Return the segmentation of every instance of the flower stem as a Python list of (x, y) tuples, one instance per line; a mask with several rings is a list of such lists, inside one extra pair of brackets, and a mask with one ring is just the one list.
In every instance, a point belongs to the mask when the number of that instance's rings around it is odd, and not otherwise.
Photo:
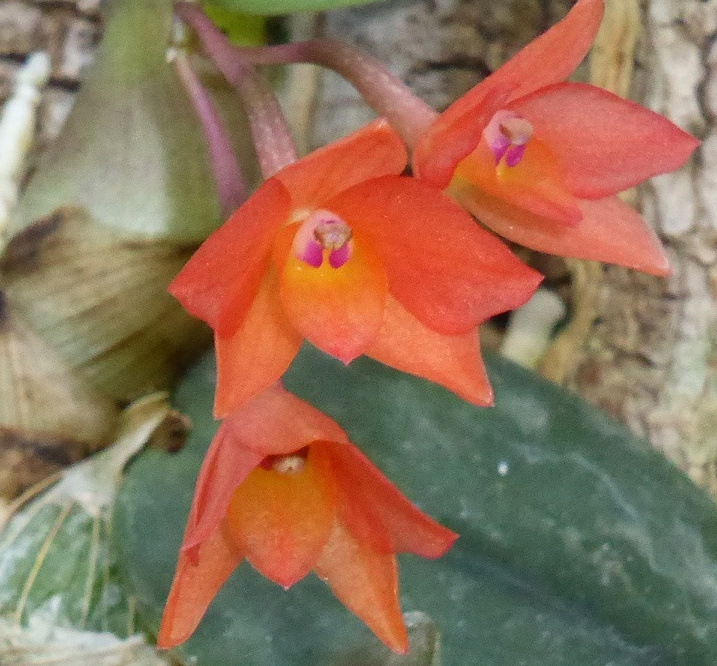
[(238, 91), (244, 103), (249, 121), (261, 170), (265, 178), (269, 178), (285, 166), (297, 160), (298, 156), (291, 134), (273, 90), (256, 72), (241, 50), (233, 46), (196, 4), (181, 2), (175, 6), (176, 14), (196, 32), (205, 50), (231, 85)]
[(418, 97), (397, 77), (389, 72), (382, 63), (354, 46), (335, 40), (311, 40), (292, 44), (264, 47), (237, 47), (245, 59), (256, 64), (275, 64), (304, 62), (318, 64), (334, 70), (353, 84), (365, 100), (378, 114), (387, 118), (409, 147), (413, 147), (439, 115), (433, 108)]
[(177, 52), (174, 56), (175, 68), (200, 119), (209, 152), (212, 169), (219, 196), (223, 217), (226, 218), (247, 199), (247, 193), (245, 183), (232, 146), (215, 106), (193, 70), (185, 53)]

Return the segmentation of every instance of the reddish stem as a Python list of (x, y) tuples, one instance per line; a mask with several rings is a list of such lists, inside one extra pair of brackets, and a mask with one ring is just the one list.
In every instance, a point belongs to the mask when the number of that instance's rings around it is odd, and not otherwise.
[(219, 196), (223, 217), (226, 218), (247, 199), (247, 193), (245, 183), (232, 146), (215, 106), (193, 70), (185, 54), (176, 53), (174, 60), (176, 70), (199, 117), (207, 144), (212, 168)]
[(255, 71), (248, 62), (242, 51), (231, 44), (223, 34), (202, 11), (199, 6), (191, 3), (181, 2), (176, 5), (175, 10), (180, 19), (186, 23), (197, 33), (205, 50), (231, 85), (236, 88), (243, 100), (247, 113), (261, 169), (265, 178), (269, 178), (285, 166), (296, 161), (298, 156), (291, 134), (273, 90)]
[(267, 47), (240, 48), (243, 57), (255, 64), (276, 64), (306, 62), (318, 64), (334, 70), (353, 84), (365, 100), (378, 114), (387, 118), (409, 147), (413, 147), (439, 115), (435, 110), (418, 97), (397, 77), (389, 72), (382, 63), (355, 47), (336, 40), (311, 40), (291, 44)]

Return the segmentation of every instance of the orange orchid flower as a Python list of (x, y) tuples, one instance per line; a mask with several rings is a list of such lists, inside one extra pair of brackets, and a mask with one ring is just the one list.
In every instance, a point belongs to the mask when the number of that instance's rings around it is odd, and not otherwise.
[(488, 317), (522, 305), (532, 294), (542, 277), (522, 263), (499, 240), (477, 226), (469, 215), (439, 190), (401, 174), (407, 163), (406, 147), (385, 121), (379, 121), (285, 168), (267, 180), (233, 216), (200, 247), (169, 288), (189, 312), (209, 323), (214, 328), (219, 371), (214, 414), (223, 418), (259, 392), (276, 382), (290, 365), (304, 339), (347, 363), (363, 353), (397, 369), (437, 382), (477, 405), (491, 404), (492, 394), (481, 359), (476, 327)]
[(201, 470), (173, 582), (159, 632), (158, 647), (169, 648), (186, 640), (194, 631), (215, 595), (244, 557), (266, 577), (288, 589), (312, 570), (330, 586), (335, 595), (391, 649), (402, 654), (408, 650), (408, 639), (399, 604), (396, 552), (411, 552), (429, 558), (438, 558), (449, 549), (458, 536), (418, 510), (348, 439), (336, 422), (276, 384), (223, 421), (210, 447)]
[(700, 142), (661, 116), (596, 86), (564, 82), (585, 56), (596, 35), (603, 16), (603, 0), (579, 0), (564, 20), (525, 47), (522, 51), (442, 113), (419, 140), (412, 157), (416, 176), (450, 192), (478, 219), (499, 234), (520, 244), (549, 253), (616, 263), (658, 275), (669, 274), (669, 265), (658, 239), (640, 216), (614, 195), (653, 176), (682, 166)]

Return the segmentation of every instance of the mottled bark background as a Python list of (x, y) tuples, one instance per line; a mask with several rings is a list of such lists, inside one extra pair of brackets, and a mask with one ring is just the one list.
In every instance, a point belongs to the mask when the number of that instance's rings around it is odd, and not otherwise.
[[(629, 196), (664, 239), (674, 265), (674, 275), (666, 280), (647, 277), (631, 271), (584, 262), (538, 261), (570, 303), (571, 319), (542, 362), (544, 374), (573, 388), (646, 437), (717, 495), (717, 138), (714, 134), (717, 100), (717, 0), (607, 0), (607, 17), (589, 67), (582, 67), (579, 76), (631, 97), (664, 114), (705, 141), (695, 157), (682, 171), (657, 178)], [(352, 41), (376, 55), (428, 102), (441, 109), (506, 60), (531, 39), (564, 16), (572, 3), (568, 0), (393, 0), (290, 22), (294, 36), (329, 35)], [(45, 49), (53, 56), (53, 76), (43, 99), (36, 153), (48, 144), (59, 130), (101, 31), (97, 0), (0, 0), (0, 102), (9, 94), (13, 74), (28, 52)], [(306, 150), (341, 136), (373, 116), (350, 86), (336, 76), (304, 65), (290, 79), (287, 96), (300, 145)]]

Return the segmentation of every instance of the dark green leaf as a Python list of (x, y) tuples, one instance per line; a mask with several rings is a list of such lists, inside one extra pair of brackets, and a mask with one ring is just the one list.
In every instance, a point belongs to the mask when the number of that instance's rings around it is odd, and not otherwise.
[[(401, 558), (402, 602), (405, 611), (423, 611), (437, 624), (444, 664), (559, 666), (681, 664), (712, 666), (717, 660), (717, 508), (682, 473), (607, 417), (570, 394), (503, 360), (488, 359), (498, 401), (494, 409), (475, 409), (438, 387), (363, 359), (348, 367), (306, 348), (287, 375), (287, 386), (337, 419), (353, 439), (414, 502), (463, 536), (449, 554), (435, 563), (408, 556)], [(276, 665), (369, 663), (366, 650), (388, 656), (362, 624), (341, 607), (322, 583), (312, 575), (286, 593), (244, 564), (220, 593), (194, 637), (181, 649), (184, 656), (197, 656), (202, 666), (271, 664)], [(134, 465), (119, 500), (116, 525), (128, 579), (140, 598), (148, 627), (155, 632), (170, 582), (199, 464), (216, 426), (211, 417), (214, 368), (209, 360), (196, 367), (177, 392), (176, 404), (191, 416), (195, 429), (185, 450), (173, 456), (151, 451)]]

